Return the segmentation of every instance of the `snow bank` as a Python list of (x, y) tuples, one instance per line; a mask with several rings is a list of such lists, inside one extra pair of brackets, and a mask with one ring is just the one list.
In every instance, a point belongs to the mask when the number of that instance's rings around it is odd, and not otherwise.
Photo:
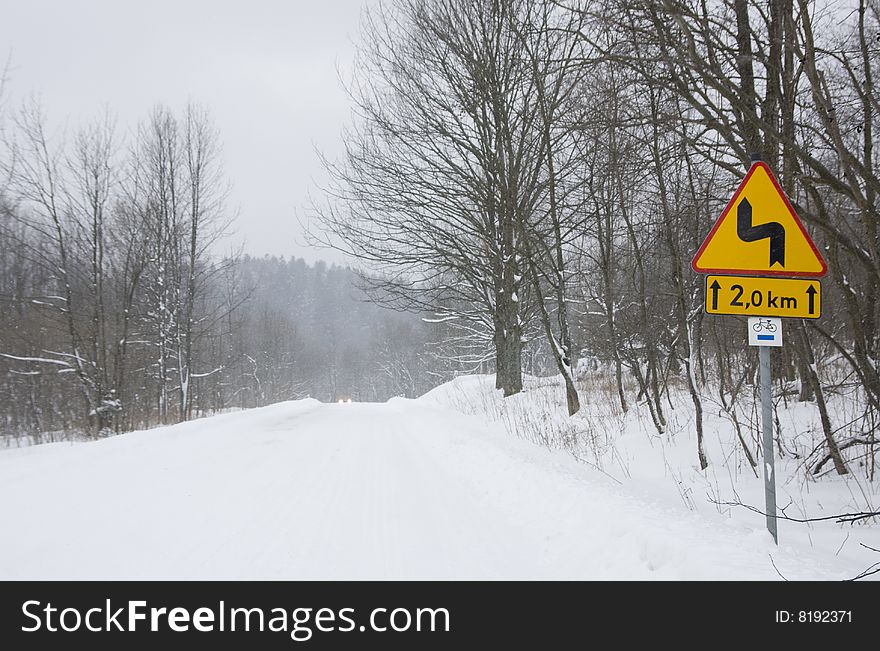
[[(742, 433), (759, 464), (759, 469), (751, 470), (731, 420), (714, 397), (704, 396), (704, 442), (711, 466), (704, 472), (699, 468), (693, 405), (685, 389), (671, 389), (671, 397), (663, 404), (668, 423), (665, 434), (658, 434), (645, 405), (631, 405), (626, 414), (621, 411), (612, 382), (588, 373), (581, 386), (582, 411), (571, 419), (565, 412), (564, 387), (560, 378), (526, 378), (523, 392), (505, 399), (494, 387), (494, 375), (463, 376), (438, 387), (419, 399), (429, 404), (451, 408), (480, 418), (488, 425), (500, 426), (508, 435), (561, 451), (624, 488), (627, 493), (720, 521), (745, 526), (757, 536), (764, 536), (764, 516), (747, 508), (764, 508), (763, 477), (760, 472), (759, 425), (756, 411), (741, 417)], [(777, 450), (777, 503), (789, 517), (801, 519), (878, 509), (877, 485), (866, 480), (857, 459), (851, 461), (852, 475), (841, 477), (829, 472), (815, 478), (804, 468), (804, 458), (822, 442), (821, 426), (815, 404), (778, 400), (776, 412), (782, 431), (783, 451)], [(810, 550), (850, 565), (853, 576), (879, 560), (880, 555), (865, 547), (880, 548), (880, 523), (872, 521), (855, 525), (839, 524), (833, 521), (809, 524), (781, 520), (779, 526), (781, 547), (791, 544), (793, 549)], [(852, 396), (832, 396), (829, 401), (834, 423), (851, 419)]]
[[(292, 402), (87, 443), (51, 445), (0, 451), (0, 513), (5, 535), (0, 538), (0, 579), (406, 579), (732, 579), (778, 579), (777, 570), (789, 579), (841, 579), (863, 570), (862, 560), (848, 557), (849, 544), (838, 557), (783, 527), (781, 547), (775, 547), (758, 518), (742, 519), (707, 508), (688, 472), (677, 476), (692, 494), (687, 501), (668, 489), (672, 471), (661, 480), (620, 477), (627, 461), (605, 468), (577, 461), (569, 451), (548, 449), (510, 435), (500, 421), (463, 413), (443, 402), (478, 394), (495, 401), (491, 378), (462, 378), (420, 400), (395, 399), (384, 404), (321, 404), (313, 400)], [(497, 401), (498, 413), (511, 414), (514, 405), (545, 407), (539, 395), (550, 395), (551, 385), (531, 378), (528, 391), (512, 400)], [(626, 448), (627, 453), (661, 447), (633, 424), (622, 438), (650, 442)], [(670, 468), (676, 468), (675, 445), (664, 443)]]

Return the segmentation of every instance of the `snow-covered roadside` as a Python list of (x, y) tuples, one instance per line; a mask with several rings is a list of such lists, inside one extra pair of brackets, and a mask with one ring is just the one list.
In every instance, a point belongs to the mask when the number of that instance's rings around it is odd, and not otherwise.
[[(759, 469), (752, 471), (730, 419), (711, 397), (704, 398), (704, 429), (709, 468), (702, 472), (698, 464), (692, 402), (685, 390), (671, 392), (671, 405), (664, 400), (669, 427), (659, 436), (645, 407), (633, 404), (625, 415), (615, 403), (613, 391), (597, 391), (595, 382), (581, 394), (583, 410), (571, 420), (565, 415), (563, 386), (560, 379), (526, 377), (524, 393), (505, 399), (494, 388), (494, 376), (462, 376), (428, 393), (419, 400), (474, 415), (514, 436), (564, 452), (625, 489), (628, 494), (751, 528), (757, 537), (764, 534), (764, 516), (747, 508), (764, 509), (763, 478)], [(852, 474), (842, 477), (835, 475), (829, 463), (819, 478), (805, 471), (803, 459), (822, 437), (815, 404), (780, 401), (776, 411), (786, 447), (776, 459), (778, 504), (790, 518), (821, 518), (849, 512), (876, 511), (880, 505), (876, 484), (867, 480), (858, 460), (851, 462)], [(880, 523), (875, 520), (852, 525), (832, 521), (804, 523), (783, 520), (779, 522), (780, 545), (813, 550), (825, 557), (838, 559), (853, 568), (852, 576), (880, 561), (880, 554), (868, 548), (880, 549)], [(829, 402), (836, 423), (844, 421), (851, 406), (845, 396), (834, 396)], [(758, 455), (749, 427), (758, 428), (756, 419), (741, 423), (744, 437)]]
[[(550, 450), (509, 435), (502, 426), (445, 405), (441, 390), (419, 400), (394, 399), (384, 404), (321, 404), (309, 399), (86, 443), (50, 445), (0, 451), (0, 517), (6, 532), (0, 539), (0, 579), (480, 579), (779, 579), (778, 572), (790, 579), (842, 579), (860, 571), (862, 561), (835, 554), (790, 535), (778, 549), (758, 522), (726, 517), (709, 508), (688, 509), (665, 483), (614, 478), (560, 450)], [(484, 380), (472, 379), (453, 384), (474, 388)], [(527, 393), (517, 400), (528, 404), (535, 395)]]

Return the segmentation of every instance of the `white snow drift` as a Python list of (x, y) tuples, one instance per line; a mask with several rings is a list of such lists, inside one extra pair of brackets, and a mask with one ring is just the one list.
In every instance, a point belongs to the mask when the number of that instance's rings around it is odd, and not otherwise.
[(753, 528), (712, 513), (698, 513), (621, 486), (564, 453), (553, 452), (504, 434), (499, 428), (440, 403), (436, 394), (417, 401), (396, 399), (384, 404), (322, 404), (309, 399), (86, 443), (47, 445), (0, 451), (0, 523), (0, 579), (778, 579), (777, 570), (790, 579), (836, 579), (854, 575), (862, 568), (799, 544), (775, 546), (757, 518)]

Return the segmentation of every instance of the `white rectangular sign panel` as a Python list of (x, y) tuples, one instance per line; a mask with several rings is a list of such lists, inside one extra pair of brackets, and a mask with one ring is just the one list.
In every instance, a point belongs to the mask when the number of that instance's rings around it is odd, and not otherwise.
[(748, 329), (749, 345), (756, 346), (771, 346), (778, 347), (782, 346), (783, 341), (782, 336), (782, 320), (779, 318), (763, 317), (748, 317)]

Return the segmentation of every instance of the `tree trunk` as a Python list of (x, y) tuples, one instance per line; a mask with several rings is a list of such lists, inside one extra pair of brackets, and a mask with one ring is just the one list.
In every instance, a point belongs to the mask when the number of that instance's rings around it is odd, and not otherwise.
[(824, 396), (818, 376), (814, 357), (807, 333), (802, 320), (797, 320), (795, 326), (797, 351), (803, 358), (804, 363), (808, 370), (807, 378), (811, 385), (820, 414), (820, 418), (824, 435), (830, 456), (834, 463), (835, 469), (839, 475), (849, 474), (843, 461), (838, 444), (834, 438), (833, 432)]
[[(496, 389), (502, 390), (505, 397), (519, 393), (522, 389), (522, 346), (520, 328), (518, 324), (518, 311), (514, 303), (513, 309), (508, 305), (498, 311), (495, 321), (495, 331), (494, 335), (496, 366)], [(513, 302), (505, 299), (504, 304), (509, 304)]]

